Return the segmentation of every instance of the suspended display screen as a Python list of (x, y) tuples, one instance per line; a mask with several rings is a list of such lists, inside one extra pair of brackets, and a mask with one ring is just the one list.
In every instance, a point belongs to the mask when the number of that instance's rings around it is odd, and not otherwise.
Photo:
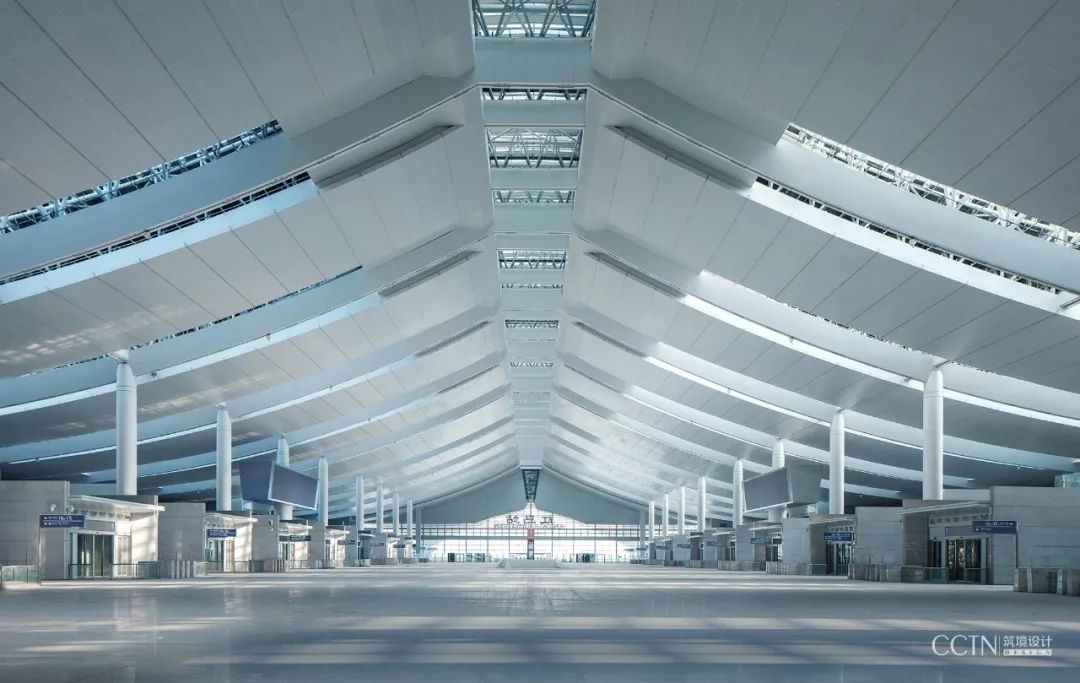
[(748, 479), (744, 481), (745, 506), (747, 510), (753, 510), (780, 505), (790, 504), (791, 498), (786, 467)]
[(744, 487), (746, 510), (754, 510), (781, 505), (806, 505), (818, 502), (824, 468), (816, 463), (790, 462), (785, 467), (745, 480)]
[(242, 497), (246, 500), (259, 503), (288, 503), (302, 508), (315, 509), (318, 486), (318, 480), (277, 464), (268, 459), (241, 461), (239, 465)]
[(243, 460), (238, 463), (238, 467), (241, 483), (241, 497), (247, 501), (265, 503), (269, 502), (270, 488), (274, 465), (273, 461), (266, 459), (258, 460)]
[(290, 503), (297, 506), (312, 509), (316, 507), (318, 484), (317, 478), (311, 477), (281, 466), (274, 465), (269, 501), (275, 502)]

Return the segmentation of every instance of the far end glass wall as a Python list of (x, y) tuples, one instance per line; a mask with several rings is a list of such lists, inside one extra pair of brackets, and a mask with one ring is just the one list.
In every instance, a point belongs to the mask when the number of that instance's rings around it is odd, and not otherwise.
[(635, 524), (600, 524), (588, 523), (541, 510), (530, 504), (526, 509), (473, 523), (451, 524), (424, 524), (421, 528), (421, 541), (430, 560), (436, 562), (451, 561), (492, 561), (527, 558), (530, 532), (534, 542), (534, 558), (539, 559), (553, 559), (564, 562), (627, 562), (638, 557), (639, 527)]

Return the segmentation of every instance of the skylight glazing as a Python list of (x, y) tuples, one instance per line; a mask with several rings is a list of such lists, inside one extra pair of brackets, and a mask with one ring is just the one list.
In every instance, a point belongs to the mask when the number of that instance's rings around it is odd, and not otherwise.
[(1019, 212), (924, 177), (881, 160), (791, 123), (782, 135), (784, 139), (835, 160), (876, 179), (902, 189), (923, 199), (945, 206), (988, 222), (1007, 227), (1058, 244), (1080, 250), (1080, 232), (1031, 217)]
[(505, 326), (508, 329), (557, 329), (560, 325), (558, 320), (517, 319), (506, 319)]
[(133, 192), (203, 166), (266, 139), (276, 136), (282, 132), (280, 124), (276, 120), (258, 126), (233, 137), (169, 162), (157, 165), (135, 174), (38, 206), (5, 216), (0, 216), (0, 233), (13, 232), (57, 217), (75, 212)]
[(472, 0), (472, 15), (475, 37), (573, 38), (591, 37), (595, 16), (595, 0), (576, 2), (569, 0)]
[(566, 260), (566, 251), (560, 250), (498, 249), (499, 269), (549, 270), (561, 270), (565, 268)]
[(562, 290), (564, 286), (560, 283), (512, 282), (504, 282), (500, 284), (502, 289), (521, 290)]
[(500, 189), (492, 191), (493, 203), (498, 204), (574, 204), (575, 190), (568, 189), (564, 190), (533, 190), (511, 189)]
[(576, 167), (580, 159), (582, 135), (582, 129), (533, 129), (532, 128), (488, 128), (486, 132), (490, 167), (496, 168), (542, 168), (547, 167), (570, 168)]
[(483, 87), (482, 92), (482, 98), (486, 100), (499, 101), (581, 101), (586, 99), (587, 88), (535, 87), (507, 87)]

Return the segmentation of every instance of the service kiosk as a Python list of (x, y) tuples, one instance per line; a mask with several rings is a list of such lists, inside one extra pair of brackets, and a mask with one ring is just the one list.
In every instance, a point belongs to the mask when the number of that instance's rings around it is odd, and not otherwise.
[(308, 524), (297, 521), (285, 521), (279, 520), (278, 535), (278, 558), (284, 562), (287, 569), (304, 569), (312, 567), (310, 562), (311, 528)]
[(722, 548), (721, 549), (722, 542), (717, 538), (716, 534), (710, 531), (706, 531), (700, 536), (702, 568), (716, 569), (721, 556)]
[(782, 520), (782, 556), (778, 563), (767, 566), (768, 572), (799, 575), (837, 575), (846, 576), (851, 561), (856, 517), (849, 515), (815, 514), (808, 517), (790, 517)]
[(68, 534), (71, 561), (67, 568), (67, 579), (119, 578), (155, 578), (158, 558), (158, 514), (165, 510), (157, 502), (157, 496), (130, 496), (111, 498), (87, 495), (69, 495), (67, 507), (70, 515), (82, 517), (85, 521), (84, 526), (70, 528)]
[(323, 566), (327, 568), (345, 567), (350, 553), (350, 549), (355, 547), (355, 540), (350, 544), (350, 532), (342, 527), (326, 527), (323, 541), (324, 547), (322, 556)]
[(680, 566), (684, 567), (688, 566), (691, 558), (692, 545), (690, 535), (674, 535), (670, 540), (670, 564), (673, 566)]
[(656, 564), (664, 566), (672, 566), (674, 562), (673, 545), (673, 539), (670, 537), (659, 537), (655, 539), (655, 554)]
[(249, 513), (213, 512), (206, 512), (204, 516), (205, 534), (205, 558), (208, 572), (250, 572), (252, 541), (252, 528), (255, 521)]
[(374, 534), (368, 531), (362, 531), (357, 535), (355, 559), (356, 561), (356, 566), (365, 567), (371, 566), (371, 561), (373, 549), (373, 544)]
[(732, 527), (714, 529), (712, 533), (713, 540), (717, 553), (717, 568), (724, 570), (737, 570), (738, 566), (736, 556), (736, 528)]
[(371, 552), (370, 563), (373, 565), (384, 565), (397, 564), (396, 547), (395, 547), (400, 539), (384, 533), (373, 533), (371, 540)]
[(779, 564), (782, 558), (782, 528), (780, 524), (767, 522), (754, 524), (750, 528), (750, 542), (753, 547), (753, 557), (754, 569), (768, 570), (768, 563)]

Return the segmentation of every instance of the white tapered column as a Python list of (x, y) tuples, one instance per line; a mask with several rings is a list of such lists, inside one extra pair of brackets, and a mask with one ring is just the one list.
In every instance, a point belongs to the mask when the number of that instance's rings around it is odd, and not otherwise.
[(318, 463), (319, 484), (318, 497), (318, 513), (319, 523), (324, 527), (328, 525), (329, 517), (329, 479), (328, 462), (325, 457), (320, 457)]
[(365, 482), (363, 476), (358, 475), (355, 479), (355, 512), (356, 524), (355, 522), (357, 537), (365, 528), (365, 507), (364, 503), (365, 493)]
[(706, 479), (707, 478), (703, 476), (699, 478), (698, 494), (699, 498), (698, 503), (698, 530), (704, 532), (707, 527), (706, 521), (707, 517)]
[(116, 493), (120, 495), (137, 495), (137, 392), (135, 378), (129, 365), (126, 360), (117, 365), (116, 382)]
[(669, 525), (670, 507), (669, 494), (665, 493), (663, 500), (663, 515), (661, 525), (661, 530), (662, 536), (667, 537), (669, 534)]
[(232, 436), (231, 421), (226, 405), (223, 403), (218, 405), (216, 425), (216, 511), (232, 511), (232, 457), (231, 440)]
[(414, 526), (414, 514), (413, 501), (410, 497), (406, 502), (406, 537), (415, 539), (416, 538)]
[(378, 482), (376, 490), (376, 508), (375, 533), (382, 534), (384, 530), (385, 514), (383, 485)]
[(733, 467), (732, 485), (733, 493), (733, 500), (732, 523), (733, 527), (743, 524), (744, 510), (743, 487), (743, 477), (744, 471), (743, 462), (741, 459), (734, 462)]
[[(290, 452), (288, 442), (284, 435), (280, 435), (277, 443), (276, 460), (277, 465), (284, 467), (289, 467), (290, 463)], [(289, 503), (285, 503), (277, 502), (275, 505), (279, 518), (286, 521), (293, 519), (294, 506)]]
[(655, 538), (655, 501), (649, 501), (648, 506), (647, 535), (650, 541)]
[(930, 372), (924, 388), (923, 407), (923, 436), (924, 440), (923, 463), (923, 500), (943, 500), (943, 449), (944, 445), (943, 424), (943, 374), (941, 368), (935, 368)]
[(396, 538), (401, 536), (400, 519), (400, 500), (399, 493), (395, 491), (392, 497), (393, 512), (392, 523), (393, 534)]
[[(772, 454), (771, 465), (774, 470), (780, 468), (785, 467), (786, 463), (785, 447), (782, 439), (777, 439), (773, 447)], [(786, 515), (786, 508), (783, 506), (772, 507), (768, 512), (770, 522), (780, 522)]]
[(679, 505), (677, 527), (679, 535), (685, 535), (686, 531), (686, 487), (681, 485), (679, 488)]
[(837, 410), (833, 417), (830, 428), (829, 505), (829, 514), (843, 514), (845, 506), (844, 494), (845, 480), (845, 424), (844, 415), (841, 410)]

